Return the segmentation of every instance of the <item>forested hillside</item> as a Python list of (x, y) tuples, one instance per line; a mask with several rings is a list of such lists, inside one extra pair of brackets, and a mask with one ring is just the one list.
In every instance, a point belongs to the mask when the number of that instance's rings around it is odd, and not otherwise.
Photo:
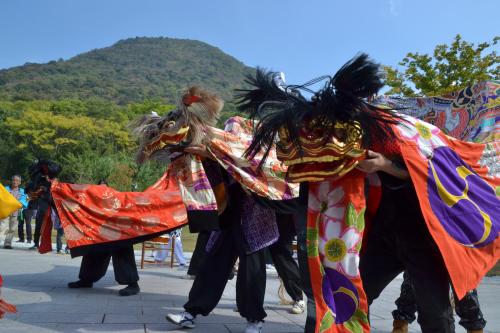
[(245, 75), (253, 70), (215, 47), (199, 41), (164, 38), (133, 38), (120, 41), (110, 47), (90, 51), (66, 60), (52, 61), (46, 64), (29, 64), (0, 71), (0, 99), (13, 101), (22, 100), (75, 98), (80, 99), (97, 98), (115, 102), (122, 105), (133, 102), (140, 102), (147, 99), (163, 98), (170, 102), (174, 102), (180, 91), (188, 85), (197, 84), (211, 88), (227, 100), (231, 98), (233, 89), (240, 86)]
[(245, 75), (253, 70), (215, 47), (198, 41), (163, 38), (133, 38), (120, 41), (110, 47), (94, 50), (66, 60), (52, 61), (46, 64), (29, 64), (0, 71), (0, 178), (5, 182), (14, 174), (27, 175), (27, 168), (36, 158), (47, 158), (55, 160), (63, 165), (62, 180), (80, 183), (90, 183), (105, 178), (116, 188), (126, 190), (133, 188), (142, 189), (151, 184), (163, 172), (165, 165), (150, 164), (140, 167), (135, 164), (134, 157), (137, 147), (128, 127), (131, 121), (143, 114), (155, 111), (161, 114), (170, 111), (187, 85), (197, 84), (216, 92), (227, 101), (223, 111), (219, 125), (228, 117), (236, 113), (236, 108), (231, 101), (234, 89), (242, 86)]

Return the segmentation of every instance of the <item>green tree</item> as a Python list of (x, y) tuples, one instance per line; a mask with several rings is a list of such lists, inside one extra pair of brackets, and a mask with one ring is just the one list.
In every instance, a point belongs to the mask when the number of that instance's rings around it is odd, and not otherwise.
[(435, 47), (433, 55), (414, 53), (410, 53), (398, 64), (404, 68), (400, 70), (384, 65), (386, 76), (386, 84), (392, 88), (386, 93), (407, 96), (433, 96), (455, 91), (483, 80), (500, 80), (500, 58), (494, 50), (488, 53), (493, 46), (497, 45), (500, 37), (493, 38), (492, 42), (484, 42), (477, 45), (463, 40), (458, 33), (450, 45), (442, 44)]
[(152, 100), (121, 106), (115, 103), (92, 98), (87, 100), (64, 99), (55, 101), (38, 100), (32, 101), (0, 101), (0, 178), (7, 180), (14, 174), (20, 173), (25, 178), (29, 167), (37, 158), (46, 158), (56, 161), (64, 167), (59, 179), (79, 183), (95, 183), (101, 179), (107, 179), (112, 187), (125, 191), (130, 191), (132, 187), (142, 190), (154, 183), (165, 170), (165, 164), (149, 163), (140, 167), (135, 163), (134, 158), (137, 148), (137, 141), (130, 135), (129, 122), (141, 115), (155, 111), (160, 114), (164, 114), (176, 106), (165, 104), (160, 100)]
[(21, 117), (6, 117), (4, 125), (12, 131), (18, 149), (27, 151), (34, 155), (46, 157), (82, 152), (92, 150), (104, 153), (112, 148), (121, 149), (132, 148), (133, 142), (128, 132), (123, 125), (111, 121), (100, 119), (93, 119), (86, 116), (68, 115), (56, 115), (50, 112), (28, 110), (23, 113)]

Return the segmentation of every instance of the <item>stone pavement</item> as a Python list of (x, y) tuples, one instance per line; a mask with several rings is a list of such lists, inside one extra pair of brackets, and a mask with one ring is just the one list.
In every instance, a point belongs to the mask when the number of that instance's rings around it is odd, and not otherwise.
[[(91, 289), (67, 289), (66, 283), (77, 279), (81, 258), (71, 259), (69, 255), (41, 254), (27, 250), (25, 245), (13, 250), (0, 249), (0, 272), (4, 277), (4, 286), (1, 294), (9, 301), (17, 305), (18, 313), (4, 317), (0, 322), (0, 333), (30, 332), (42, 333), (55, 332), (125, 332), (129, 333), (162, 332), (220, 333), (243, 332), (245, 325), (244, 320), (233, 310), (235, 306), (235, 280), (230, 281), (219, 305), (210, 316), (197, 318), (197, 328), (185, 331), (179, 329), (165, 320), (165, 313), (180, 311), (193, 281), (180, 279), (187, 271), (163, 266), (148, 267), (140, 271), (140, 284), (142, 292), (138, 295), (129, 297), (120, 297), (117, 292), (120, 287), (115, 283), (111, 265), (107, 275)], [(293, 315), (287, 312), (288, 307), (278, 304), (277, 290), (279, 284), (275, 273), (269, 273), (265, 305), (268, 316), (262, 333), (287, 333), (302, 332), (306, 315)], [(488, 323), (487, 332), (500, 332), (499, 304), (500, 294), (500, 278), (485, 278), (479, 289), (480, 300)], [(372, 308), (372, 332), (390, 332), (392, 321), (390, 314), (394, 306), (394, 301), (399, 292), (400, 277), (386, 289), (381, 297)], [(418, 324), (412, 324), (412, 332), (419, 332)], [(459, 325), (456, 332), (465, 332)]]

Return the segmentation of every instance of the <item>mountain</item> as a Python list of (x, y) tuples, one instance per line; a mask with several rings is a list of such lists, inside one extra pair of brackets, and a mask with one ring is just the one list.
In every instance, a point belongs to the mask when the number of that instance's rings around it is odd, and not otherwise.
[(212, 90), (227, 100), (231, 98), (233, 88), (241, 87), (245, 75), (254, 70), (215, 47), (199, 41), (167, 38), (155, 38), (137, 37), (119, 41), (112, 46), (80, 54), (68, 60), (58, 60), (43, 64), (28, 63), (22, 66), (0, 70), (0, 100), (23, 100), (76, 98), (81, 99), (97, 98), (121, 104), (159, 98), (165, 99), (173, 104), (179, 96), (179, 92), (188, 85), (197, 84)]

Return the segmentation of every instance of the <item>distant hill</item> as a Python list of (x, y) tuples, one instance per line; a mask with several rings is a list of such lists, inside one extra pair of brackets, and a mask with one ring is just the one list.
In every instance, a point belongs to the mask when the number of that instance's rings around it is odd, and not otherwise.
[(151, 99), (161, 98), (174, 103), (182, 89), (191, 84), (197, 84), (209, 88), (227, 100), (231, 98), (233, 89), (241, 86), (245, 75), (253, 70), (234, 58), (226, 54), (219, 49), (199, 41), (167, 38), (154, 38), (138, 37), (119, 41), (112, 46), (84, 53), (67, 60), (52, 61), (45, 64), (28, 63), (22, 66), (0, 70), (0, 100), (30, 100), (43, 99), (48, 100), (68, 98), (75, 99), (83, 99), (96, 98), (111, 101), (121, 105)]

